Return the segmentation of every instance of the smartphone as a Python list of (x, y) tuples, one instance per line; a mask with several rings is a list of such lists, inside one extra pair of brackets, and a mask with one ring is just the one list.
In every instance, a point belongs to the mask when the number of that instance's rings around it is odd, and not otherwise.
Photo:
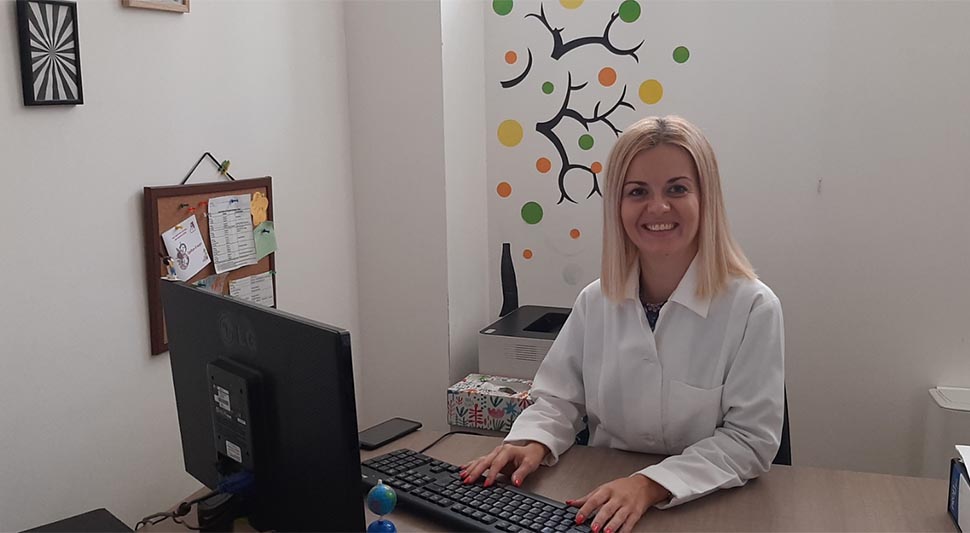
[(360, 432), (359, 437), (360, 447), (365, 450), (373, 450), (419, 429), (423, 425), (419, 422), (398, 417), (395, 417)]

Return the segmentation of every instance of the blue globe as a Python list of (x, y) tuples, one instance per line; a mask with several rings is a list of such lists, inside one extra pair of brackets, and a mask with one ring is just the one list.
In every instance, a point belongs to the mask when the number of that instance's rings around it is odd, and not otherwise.
[(395, 508), (397, 501), (397, 497), (395, 491), (390, 487), (380, 482), (370, 490), (367, 496), (367, 506), (373, 513), (381, 516), (389, 514)]
[(390, 520), (377, 520), (373, 522), (369, 525), (367, 529), (367, 533), (396, 533), (396, 527)]

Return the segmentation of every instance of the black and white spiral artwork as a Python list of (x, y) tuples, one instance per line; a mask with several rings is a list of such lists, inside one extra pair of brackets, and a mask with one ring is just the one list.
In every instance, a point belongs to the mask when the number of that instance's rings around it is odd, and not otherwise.
[(77, 27), (77, 11), (76, 2), (48, 0), (18, 0), (17, 4), (20, 39), (22, 79), (25, 105), (83, 104), (83, 100)]

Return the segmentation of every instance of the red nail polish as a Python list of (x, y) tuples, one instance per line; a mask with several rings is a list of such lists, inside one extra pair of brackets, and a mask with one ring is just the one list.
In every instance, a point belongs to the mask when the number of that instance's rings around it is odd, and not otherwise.
[(521, 486), (522, 482), (522, 480), (520, 479), (515, 479), (514, 482), (515, 486), (517, 487)]
[(598, 533), (600, 526), (599, 524), (594, 523), (591, 527), (591, 529), (593, 532), (594, 533)]
[(586, 517), (584, 515), (580, 514), (579, 513), (576, 517), (576, 523), (580, 525), (584, 522)]
[(483, 485), (485, 488), (490, 487), (492, 483), (488, 480), (486, 480)]
[(604, 530), (604, 533), (612, 533), (612, 529), (608, 527)]

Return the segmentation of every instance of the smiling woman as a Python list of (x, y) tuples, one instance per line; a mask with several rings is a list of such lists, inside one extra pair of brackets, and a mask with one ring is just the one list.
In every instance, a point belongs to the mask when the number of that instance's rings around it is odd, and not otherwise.
[(462, 476), (469, 483), (486, 473), (486, 487), (503, 471), (517, 485), (541, 464), (553, 466), (588, 420), (589, 444), (670, 456), (660, 463), (604, 484), (584, 496), (565, 502), (577, 508), (576, 523), (589, 521), (593, 533), (628, 532), (651, 506), (667, 507), (693, 500), (722, 488), (738, 486), (768, 470), (780, 444), (784, 409), (784, 364), (782, 311), (777, 296), (759, 280), (727, 229), (715, 154), (700, 130), (680, 117), (649, 117), (630, 126), (618, 139), (607, 162), (604, 198), (604, 236), (601, 279), (589, 284), (579, 295), (568, 318), (538, 370), (531, 394), (536, 402), (517, 417), (504, 444), (466, 466)]

